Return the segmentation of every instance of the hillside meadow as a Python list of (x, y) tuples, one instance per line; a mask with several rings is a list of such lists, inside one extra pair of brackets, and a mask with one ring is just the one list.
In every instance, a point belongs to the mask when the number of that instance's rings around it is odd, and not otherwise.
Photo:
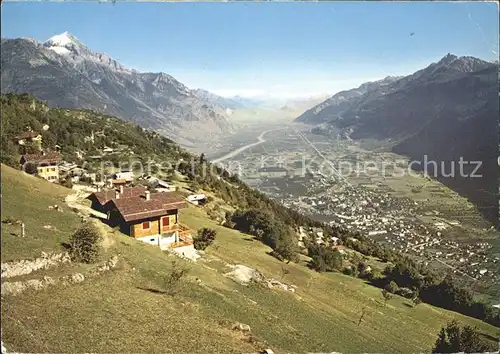
[[(208, 218), (203, 210), (193, 206), (181, 211), (180, 220), (194, 230), (203, 227), (215, 228), (217, 239), (197, 263), (187, 262), (154, 247), (139, 242), (102, 225), (100, 229), (106, 241), (100, 260), (118, 255), (118, 268), (96, 277), (87, 277), (82, 283), (70, 285), (55, 284), (39, 291), (29, 290), (17, 296), (2, 296), (2, 340), (10, 352), (98, 352), (232, 353), (255, 352), (269, 347), (276, 353), (327, 352), (429, 352), (441, 327), (452, 319), (475, 326), (489, 340), (500, 337), (500, 330), (481, 321), (425, 304), (414, 307), (409, 300), (396, 296), (385, 307), (380, 290), (354, 278), (337, 273), (315, 273), (300, 263), (287, 265), (270, 256), (271, 249), (246, 234), (220, 226)], [(81, 221), (78, 215), (64, 205), (63, 199), (70, 191), (2, 165), (2, 222), (7, 218), (25, 221), (27, 233), (25, 239), (16, 235), (18, 226), (2, 224), (2, 262), (38, 257), (42, 251), (62, 252), (61, 242), (65, 242)], [(241, 264), (260, 270), (264, 275), (298, 287), (296, 293), (267, 288), (258, 284), (242, 285), (223, 275), (231, 270), (227, 264)], [(79, 272), (85, 274), (93, 265), (67, 264), (63, 266), (38, 271), (9, 281), (41, 278), (46, 275), (56, 278)], [(190, 269), (177, 294), (166, 295), (165, 277), (172, 271), (173, 263)], [(231, 329), (234, 323), (243, 323), (251, 326), (251, 336)], [(63, 212), (48, 210), (48, 205), (62, 205)], [(56, 231), (43, 228), (44, 224), (55, 227)], [(358, 324), (363, 309), (365, 313), (362, 323)], [(283, 266), (289, 271), (283, 276)]]

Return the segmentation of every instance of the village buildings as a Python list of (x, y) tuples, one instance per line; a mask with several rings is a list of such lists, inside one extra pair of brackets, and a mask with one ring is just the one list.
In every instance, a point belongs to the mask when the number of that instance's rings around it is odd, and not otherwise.
[(50, 182), (55, 182), (59, 181), (59, 163), (61, 160), (61, 155), (57, 152), (43, 152), (39, 154), (26, 154), (21, 156), (20, 162), (21, 168), (25, 169), (27, 164), (33, 164), (36, 168), (38, 176), (45, 179)]
[[(21, 147), (21, 150), (25, 150), (26, 153), (28, 153), (36, 151), (41, 151), (42, 149), (42, 135), (39, 133), (31, 130), (22, 133), (16, 137), (17, 144)], [(31, 146), (33, 151), (29, 151)]]

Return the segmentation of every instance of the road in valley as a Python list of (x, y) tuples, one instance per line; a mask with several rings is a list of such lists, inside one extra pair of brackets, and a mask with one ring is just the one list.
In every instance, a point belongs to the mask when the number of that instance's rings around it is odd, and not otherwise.
[(240, 154), (242, 152), (250, 148), (261, 144), (265, 142), (264, 136), (268, 133), (274, 131), (278, 131), (288, 129), (286, 128), (280, 128), (278, 129), (266, 130), (259, 135), (256, 142), (245, 145), (234, 150), (223, 156), (218, 158), (211, 161), (211, 163), (219, 163), (236, 156)]
[(340, 171), (338, 171), (333, 162), (330, 161), (303, 133), (298, 130), (294, 129), (294, 130), (306, 143), (312, 147), (315, 151), (323, 160), (325, 162), (329, 165), (335, 174), (348, 185), (352, 187), (352, 184), (342, 175)]

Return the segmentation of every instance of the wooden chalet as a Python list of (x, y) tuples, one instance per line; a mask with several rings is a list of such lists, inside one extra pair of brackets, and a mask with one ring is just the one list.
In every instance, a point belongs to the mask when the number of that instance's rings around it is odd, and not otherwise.
[(158, 246), (162, 248), (188, 246), (193, 244), (190, 229), (179, 222), (178, 210), (188, 206), (183, 196), (175, 192), (157, 193), (150, 193), (145, 186), (125, 187), (122, 184), (119, 188), (95, 192), (88, 197), (92, 202), (93, 209), (107, 215), (107, 223), (113, 227), (119, 226), (121, 232), (144, 242)]

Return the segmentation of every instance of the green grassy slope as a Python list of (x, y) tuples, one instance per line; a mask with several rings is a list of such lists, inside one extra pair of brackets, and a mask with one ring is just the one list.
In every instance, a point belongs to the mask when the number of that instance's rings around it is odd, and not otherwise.
[[(475, 325), (486, 335), (500, 337), (500, 330), (477, 320), (424, 304), (412, 309), (407, 300), (395, 296), (384, 308), (379, 290), (356, 279), (339, 274), (319, 274), (297, 264), (285, 265), (290, 272), (282, 281), (298, 286), (297, 294), (268, 289), (257, 285), (243, 286), (222, 275), (229, 270), (225, 263), (246, 265), (258, 269), (267, 276), (280, 278), (283, 264), (266, 253), (271, 250), (245, 234), (216, 225), (198, 208), (192, 207), (181, 211), (181, 221), (194, 229), (210, 226), (218, 231), (216, 243), (208, 248), (205, 257), (195, 264), (190, 264), (190, 271), (183, 288), (177, 296), (170, 296), (154, 291), (163, 289), (162, 278), (169, 273), (174, 256), (163, 253), (158, 248), (141, 243), (104, 227), (109, 241), (102, 258), (106, 259), (116, 254), (120, 257), (116, 270), (68, 287), (57, 285), (38, 291), (28, 291), (16, 297), (2, 298), (2, 340), (10, 351), (27, 352), (101, 352), (244, 353), (270, 347), (277, 353), (310, 351), (369, 352), (422, 352), (431, 349), (439, 329), (449, 320), (456, 317), (460, 322)], [(41, 233), (29, 232), (25, 240), (2, 232), (2, 261), (35, 256), (42, 250), (57, 249), (79, 222), (78, 218), (66, 207), (63, 213), (47, 210), (47, 205), (59, 204), (68, 190), (22, 174), (2, 165), (3, 210), (11, 217), (24, 220), (29, 231), (35, 229)], [(83, 270), (81, 265), (69, 265), (37, 272), (23, 278), (38, 278), (48, 274), (55, 277)], [(230, 329), (234, 322), (246, 323), (252, 327), (253, 341)], [(48, 222), (62, 231), (46, 233), (40, 225)], [(357, 324), (363, 306), (368, 312), (361, 325)], [(25, 193), (36, 189), (36, 194)]]
[[(49, 251), (57, 247), (62, 242), (66, 241), (71, 233), (81, 221), (64, 203), (64, 198), (71, 191), (59, 185), (52, 185), (41, 179), (24, 173), (2, 164), (1, 170), (2, 186), (2, 221), (9, 219), (13, 221), (21, 221), (25, 223), (26, 238), (21, 238), (21, 226), (15, 223), (11, 224), (3, 223), (2, 228), (1, 254), (2, 262), (11, 260), (38, 257), (42, 251)], [(48, 209), (54, 205), (62, 207), (62, 212)], [(48, 229), (43, 226), (57, 227), (54, 229)]]

